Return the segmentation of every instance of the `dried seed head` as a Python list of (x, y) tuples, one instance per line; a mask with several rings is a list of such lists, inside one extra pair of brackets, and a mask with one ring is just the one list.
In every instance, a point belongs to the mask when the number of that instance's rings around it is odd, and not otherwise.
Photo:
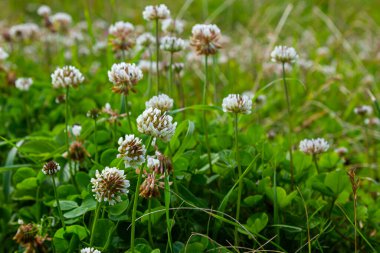
[(168, 96), (165, 94), (161, 94), (157, 96), (153, 96), (150, 100), (145, 103), (147, 109), (150, 108), (150, 107), (159, 109), (161, 112), (165, 112), (171, 110), (173, 106), (173, 99)]
[(222, 105), (224, 113), (225, 112), (239, 113), (246, 114), (250, 114), (251, 112), (252, 104), (252, 100), (248, 96), (236, 94), (231, 94), (224, 98), (223, 101)]
[(42, 172), (46, 175), (54, 175), (61, 169), (59, 164), (54, 161), (50, 161), (46, 163), (45, 163), (42, 169)]
[(154, 6), (151, 5), (149, 6), (146, 6), (143, 12), (143, 18), (148, 21), (153, 20), (162, 19), (166, 19), (170, 18), (170, 12), (166, 5), (162, 4)]
[(99, 116), (99, 110), (95, 108), (87, 112), (86, 116), (93, 119), (97, 119)]
[(293, 47), (281, 46), (276, 46), (272, 52), (271, 53), (271, 59), (273, 62), (282, 63), (293, 63), (298, 59), (298, 55), (294, 48)]
[(220, 29), (215, 25), (198, 24), (192, 27), (192, 35), (190, 44), (195, 50), (198, 55), (211, 55), (216, 54), (218, 50), (222, 47), (221, 46), (219, 42), (221, 35)]
[(372, 110), (373, 111), (371, 106), (363, 105), (361, 106), (359, 106), (354, 109), (354, 113), (361, 116), (366, 116), (372, 114)]
[(138, 81), (142, 79), (143, 78), (143, 74), (139, 67), (138, 68), (135, 64), (131, 64), (122, 62), (122, 63), (117, 64), (113, 64), (112, 68), (111, 69), (108, 73), (109, 81), (111, 81), (114, 85), (112, 89), (115, 93), (119, 93), (121, 94), (128, 95), (129, 91), (136, 92), (134, 86), (137, 85)]
[(114, 167), (112, 168), (106, 167), (102, 172), (96, 171), (96, 177), (91, 179), (92, 187), (92, 191), (95, 193), (94, 196), (98, 202), (107, 202), (111, 205), (113, 205), (117, 202), (121, 202), (121, 196), (128, 194), (128, 189), (130, 185), (129, 181), (125, 178), (124, 171), (118, 169)]
[(61, 68), (57, 68), (51, 76), (52, 80), (52, 84), (54, 88), (58, 88), (62, 87), (63, 88), (73, 86), (74, 88), (78, 87), (80, 83), (84, 82), (84, 77), (80, 71), (76, 68), (72, 66), (65, 66)]
[(170, 141), (171, 137), (174, 135), (177, 124), (172, 122), (173, 120), (172, 116), (168, 115), (160, 110), (156, 108), (147, 108), (142, 114), (137, 117), (137, 123), (138, 131), (144, 134), (150, 135), (161, 139), (165, 142)]
[(33, 82), (32, 78), (18, 78), (15, 82), (15, 87), (20, 90), (23, 91), (28, 91), (31, 86), (33, 83)]
[(38, 229), (36, 226), (36, 225), (30, 223), (28, 224), (21, 224), (18, 229), (16, 234), (13, 238), (18, 244), (22, 245), (26, 245), (34, 241), (38, 231)]
[(329, 145), (327, 141), (325, 139), (321, 138), (316, 138), (318, 139), (305, 139), (300, 142), (299, 147), (300, 151), (304, 152), (305, 154), (314, 155), (320, 154), (325, 152), (329, 149)]
[(86, 247), (86, 248), (81, 249), (80, 253), (100, 253), (102, 252), (94, 248), (90, 247)]
[(145, 179), (141, 185), (139, 189), (140, 191), (139, 195), (147, 199), (154, 197), (159, 197), (160, 195), (159, 187), (160, 185), (159, 178), (156, 178), (156, 175), (154, 171), (153, 173), (149, 174), (147, 174)]
[(132, 134), (130, 135), (125, 135), (125, 138), (121, 137), (119, 138), (118, 142), (119, 146), (118, 150), (119, 154), (117, 154), (117, 158), (121, 158), (124, 160), (125, 166), (125, 167), (129, 167), (136, 168), (141, 165), (145, 162), (145, 156), (146, 152), (145, 145), (142, 144), (142, 140), (140, 138), (136, 137)]
[(90, 155), (81, 142), (77, 141), (75, 141), (70, 145), (69, 150), (69, 158), (75, 161), (82, 162), (86, 157), (90, 157)]

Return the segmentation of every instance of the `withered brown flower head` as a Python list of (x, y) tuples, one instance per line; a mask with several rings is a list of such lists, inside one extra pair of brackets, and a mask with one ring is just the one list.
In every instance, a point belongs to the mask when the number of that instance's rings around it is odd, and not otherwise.
[(156, 173), (154, 172), (150, 174), (147, 174), (145, 179), (141, 185), (139, 191), (140, 189), (140, 191), (139, 195), (142, 197), (146, 198), (146, 199), (154, 197), (158, 197), (160, 196), (160, 192), (159, 190), (160, 186), (162, 189), (163, 185), (163, 182), (159, 182), (159, 180), (163, 178), (163, 175), (159, 178), (156, 177)]
[(90, 157), (90, 155), (81, 142), (77, 141), (75, 141), (70, 145), (69, 150), (69, 158), (75, 161), (82, 162), (86, 157)]
[(164, 174), (166, 170), (168, 174), (173, 172), (173, 166), (171, 161), (169, 157), (165, 156), (165, 155), (158, 151), (156, 151), (156, 158), (152, 157), (148, 157), (147, 167), (151, 170), (158, 174)]
[(25, 249), (24, 253), (32, 253), (39, 252), (43, 253), (48, 252), (46, 245), (44, 244), (45, 240), (49, 240), (51, 239), (46, 236), (48, 235), (42, 236), (38, 235), (38, 227), (35, 225), (30, 223), (28, 224), (21, 224), (18, 229), (16, 235), (12, 238), (21, 246), (25, 248)]
[(99, 110), (95, 108), (87, 112), (86, 116), (93, 119), (97, 119), (99, 116)]
[(60, 165), (54, 161), (50, 161), (45, 164), (44, 165), (42, 169), (42, 172), (46, 175), (53, 175), (57, 173), (60, 169)]
[(219, 42), (221, 35), (220, 29), (215, 25), (198, 24), (192, 27), (192, 35), (191, 39), (190, 44), (195, 50), (198, 55), (211, 55), (216, 54), (218, 50), (222, 47), (221, 46)]
[(128, 189), (130, 185), (129, 181), (126, 178), (123, 171), (113, 167), (112, 168), (106, 167), (102, 172), (96, 171), (96, 178), (91, 179), (92, 186), (92, 190), (95, 194), (94, 196), (98, 202), (109, 202), (110, 205), (114, 205), (117, 202), (121, 202), (121, 196), (128, 193)]

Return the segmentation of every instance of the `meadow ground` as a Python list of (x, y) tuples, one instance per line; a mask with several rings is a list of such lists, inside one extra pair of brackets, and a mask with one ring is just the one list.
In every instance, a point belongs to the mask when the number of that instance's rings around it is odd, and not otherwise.
[(376, 252), (380, 250), (380, 173), (379, 169), (380, 109), (379, 105), (380, 23), (379, 2), (374, 0), (268, 1), (237, 0), (129, 1), (114, 0), (52, 1), (0, 0), (0, 31), (0, 252), (195, 252)]

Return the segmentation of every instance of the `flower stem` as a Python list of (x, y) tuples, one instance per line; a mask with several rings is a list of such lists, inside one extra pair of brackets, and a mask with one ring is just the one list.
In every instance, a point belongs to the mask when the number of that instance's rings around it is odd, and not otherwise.
[(212, 70), (212, 80), (214, 88), (214, 103), (218, 103), (218, 92), (216, 78), (216, 73), (217, 61), (216, 56), (215, 54), (212, 58), (212, 65), (213, 63)]
[(68, 126), (69, 108), (69, 88), (67, 85), (66, 90), (65, 108), (65, 135), (66, 149), (68, 156), (69, 154), (69, 148), (68, 131)]
[[(205, 133), (206, 145), (208, 158), (209, 166), (209, 171), (211, 175), (212, 173), (212, 168), (211, 153), (209, 144), (208, 131), (206, 117), (206, 112), (204, 109), (203, 114), (203, 125)], [(205, 78), (203, 86), (202, 103), (204, 105), (206, 105), (206, 97), (208, 82), (208, 57), (206, 54), (204, 59), (205, 61)]]
[(354, 230), (355, 228), (354, 234), (354, 238), (355, 236), (354, 240), (355, 242), (354, 241), (355, 247), (355, 253), (356, 253), (358, 252), (357, 245), (358, 247), (357, 242), (357, 196), (355, 191), (354, 196)]
[(149, 241), (152, 247), (154, 246), (153, 243), (152, 232), (152, 228), (151, 213), (150, 215), (151, 211), (151, 198), (149, 198), (148, 201), (148, 214), (149, 212), (148, 219), (148, 231)]
[[(236, 112), (234, 115), (234, 122), (235, 142), (235, 158), (237, 163), (238, 171), (238, 178), (240, 178), (242, 173), (241, 170), (240, 160), (238, 142), (238, 115)], [(242, 181), (243, 180), (240, 180), (238, 186), (238, 195), (237, 202), (236, 217), (236, 221), (239, 221), (240, 215), (240, 207), (242, 191), (243, 186)], [(239, 244), (239, 240), (237, 227), (235, 227), (234, 236), (235, 242), (235, 246), (238, 246)]]
[(98, 120), (94, 119), (94, 137), (95, 153), (95, 162), (98, 162), (98, 151), (97, 136), (97, 121)]
[[(141, 168), (139, 173), (135, 191), (134, 195), (133, 204), (132, 215), (131, 234), (131, 246), (130, 248), (131, 252), (134, 252), (135, 242), (135, 231), (136, 219), (137, 207), (139, 196), (139, 190), (142, 178), (142, 174), (146, 163), (146, 161)], [(149, 149), (151, 145), (153, 138), (152, 136), (149, 140), (146, 150), (147, 152), (145, 156), (145, 161)]]
[(317, 170), (318, 174), (320, 174), (320, 171), (317, 159), (317, 156), (315, 154), (311, 157), (313, 157), (313, 161)]
[(159, 64), (159, 45), (160, 47), (159, 38), (159, 23), (157, 18), (156, 20), (156, 66), (157, 84), (157, 95), (159, 94), (160, 82)]
[(274, 208), (274, 223), (276, 226), (275, 230), (276, 232), (276, 243), (279, 244), (280, 242), (280, 230), (278, 225), (279, 223), (278, 205), (277, 194), (277, 167), (274, 167), (273, 184), (274, 204), (273, 202)]
[(288, 119), (288, 126), (289, 130), (288, 135), (288, 141), (290, 161), (291, 184), (291, 188), (293, 189), (294, 185), (294, 167), (293, 163), (292, 144), (292, 126), (291, 107), (290, 100), (287, 83), (286, 84), (285, 71), (285, 63), (282, 63), (282, 70), (283, 80), (285, 92), (286, 99), (287, 103)]
[(96, 225), (97, 224), (97, 220), (99, 215), (99, 211), (101, 207), (101, 202), (97, 202), (96, 208), (95, 211), (95, 215), (92, 226), (91, 231), (90, 243), (90, 247), (92, 247), (94, 242), (94, 237)]
[(65, 231), (66, 231), (66, 228), (63, 215), (62, 212), (58, 198), (56, 187), (55, 179), (53, 175), (51, 178), (52, 178), (53, 186), (54, 193), (57, 204), (57, 206), (58, 210), (62, 225)]
[(171, 224), (169, 212), (170, 206), (170, 191), (169, 176), (166, 169), (165, 170), (164, 174), (165, 176), (165, 210), (166, 216), (167, 230), (168, 242), (170, 250), (171, 253), (173, 251), (171, 233)]
[(131, 123), (129, 110), (128, 101), (128, 96), (123, 94), (122, 93), (121, 101), (121, 105), (120, 114), (125, 113), (126, 113), (127, 117), (127, 119), (129, 127), (129, 130), (132, 134), (133, 130), (132, 125)]
[(171, 51), (170, 56), (169, 73), (169, 96), (172, 97), (173, 95), (173, 91), (172, 93), (173, 87), (173, 54)]

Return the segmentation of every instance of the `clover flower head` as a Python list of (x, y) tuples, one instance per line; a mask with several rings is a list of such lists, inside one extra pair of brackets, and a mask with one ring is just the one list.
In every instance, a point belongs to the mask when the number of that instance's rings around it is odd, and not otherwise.
[(230, 94), (225, 98), (223, 100), (222, 107), (224, 112), (240, 113), (245, 114), (249, 114), (251, 113), (252, 105), (252, 99), (249, 97), (245, 95), (234, 94)]
[(166, 36), (161, 39), (160, 48), (165, 51), (168, 51), (174, 53), (174, 52), (178, 52), (184, 49), (185, 45), (184, 39), (183, 41), (182, 39), (175, 37), (170, 36)]
[(67, 31), (69, 27), (72, 22), (72, 17), (68, 14), (63, 12), (59, 12), (51, 16), (51, 20), (52, 24), (56, 27), (57, 30), (66, 31)]
[(72, 66), (65, 66), (61, 68), (57, 68), (51, 76), (52, 80), (52, 84), (54, 88), (58, 88), (62, 87), (63, 88), (73, 86), (74, 88), (78, 87), (80, 83), (84, 82), (84, 77), (80, 71), (76, 68)]
[(100, 253), (102, 252), (94, 248), (90, 247), (86, 247), (86, 248), (81, 249), (80, 253)]
[(2, 61), (8, 58), (9, 56), (9, 55), (1, 46), (0, 49), (0, 61)]
[(36, 24), (32, 23), (23, 23), (25, 24), (20, 24), (12, 26), (9, 31), (9, 35), (12, 40), (15, 41), (26, 41), (35, 39), (38, 36), (39, 32), (39, 28)]
[(145, 145), (142, 144), (142, 140), (140, 138), (136, 137), (132, 134), (128, 135), (125, 135), (125, 138), (121, 137), (119, 138), (118, 142), (119, 146), (118, 150), (119, 154), (117, 154), (117, 158), (121, 158), (124, 160), (125, 166), (125, 167), (129, 167), (136, 168), (141, 165), (145, 162), (145, 156), (146, 152)]
[(110, 71), (108, 71), (108, 75), (109, 79), (114, 85), (115, 86), (111, 89), (116, 93), (118, 93), (128, 95), (129, 91), (136, 92), (134, 86), (137, 85), (137, 82), (142, 79), (143, 75), (141, 69), (134, 64), (131, 64), (122, 62), (122, 63), (117, 64), (113, 64), (113, 65)]
[(162, 22), (162, 28), (163, 32), (170, 33), (175, 33), (180, 34), (183, 32), (185, 23), (184, 22), (183, 20), (175, 19), (167, 18), (169, 19), (164, 19)]
[(371, 117), (373, 118), (366, 118), (364, 121), (365, 125), (371, 126), (371, 127), (375, 126), (379, 126), (380, 124), (380, 119), (376, 117)]
[(212, 24), (198, 24), (194, 26), (193, 25), (192, 32), (192, 38), (191, 36), (190, 44), (195, 50), (198, 55), (209, 55), (216, 54), (217, 52), (221, 47), (219, 40), (220, 40), (221, 34), (220, 30), (216, 25)]
[(146, 6), (143, 12), (143, 18), (148, 21), (152, 20), (163, 19), (168, 19), (170, 16), (170, 11), (167, 7), (166, 5), (162, 4), (154, 6), (151, 5), (147, 6)]
[(33, 83), (33, 82), (32, 78), (25, 78), (21, 77), (23, 78), (18, 78), (15, 82), (15, 87), (20, 90), (23, 91), (28, 91)]
[(150, 107), (144, 111), (141, 115), (139, 115), (137, 119), (137, 123), (138, 131), (144, 134), (159, 138), (166, 142), (170, 141), (175, 132), (176, 127), (178, 122), (172, 123), (173, 119), (172, 116), (168, 115), (164, 112), (159, 109)]
[(51, 13), (51, 10), (49, 6), (45, 5), (41, 5), (37, 10), (37, 14), (40, 16), (44, 17), (48, 17)]
[(123, 170), (120, 170), (114, 167), (105, 167), (105, 169), (100, 172), (97, 169), (95, 177), (91, 179), (92, 187), (92, 191), (94, 194), (95, 199), (99, 202), (108, 202), (110, 206), (118, 202), (122, 202), (121, 196), (126, 195), (130, 186), (130, 182), (127, 180)]
[(42, 172), (46, 175), (55, 175), (59, 170), (60, 172), (61, 167), (60, 166), (57, 162), (53, 161), (48, 161), (50, 162), (45, 163), (42, 169)]
[(108, 30), (108, 33), (113, 36), (119, 38), (124, 38), (128, 36), (133, 32), (134, 32), (134, 25), (128, 22), (118, 21), (110, 26)]
[(305, 139), (300, 142), (299, 147), (300, 151), (304, 152), (305, 154), (314, 155), (320, 154), (325, 152), (329, 149), (329, 145), (327, 141), (325, 139), (321, 138), (316, 138), (318, 139)]
[(373, 111), (371, 106), (366, 105), (362, 105), (360, 106), (359, 106), (355, 108), (354, 109), (354, 113), (358, 115), (363, 116), (372, 114)]
[(167, 95), (165, 94), (160, 94), (157, 96), (153, 96), (150, 100), (145, 103), (146, 107), (146, 108), (150, 108), (150, 107), (159, 109), (161, 112), (165, 112), (171, 110), (173, 106), (173, 102), (174, 100)]
[(141, 47), (146, 48), (154, 44), (155, 43), (155, 39), (153, 35), (150, 33), (144, 33), (137, 37), (136, 41), (137, 45)]
[(71, 131), (72, 129), (72, 134), (76, 137), (78, 137), (80, 135), (82, 128), (82, 126), (77, 124), (75, 124), (74, 126), (73, 124)]
[(283, 63), (294, 63), (298, 59), (298, 55), (296, 51), (293, 47), (281, 46), (276, 46), (272, 52), (271, 53), (271, 58), (272, 62)]

